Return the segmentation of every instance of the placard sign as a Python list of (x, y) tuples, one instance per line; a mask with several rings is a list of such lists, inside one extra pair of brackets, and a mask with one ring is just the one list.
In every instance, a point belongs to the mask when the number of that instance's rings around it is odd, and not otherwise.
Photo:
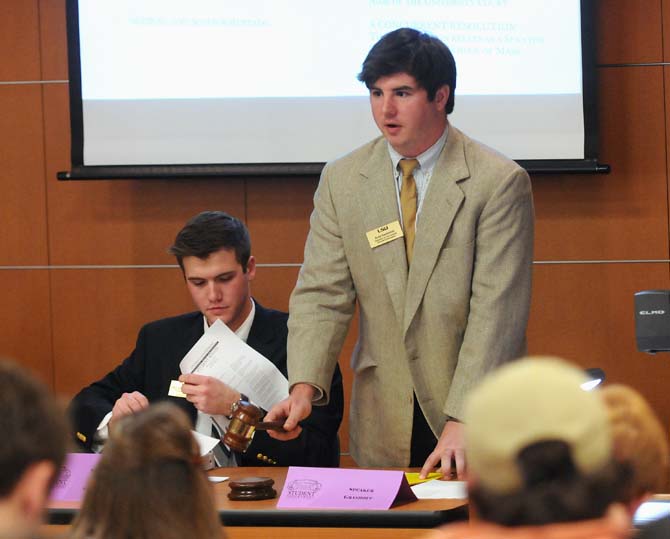
[(85, 488), (89, 477), (100, 459), (101, 454), (77, 453), (69, 453), (61, 469), (61, 472), (57, 480), (51, 493), (50, 499), (56, 501), (73, 501), (77, 502), (83, 499)]
[(285, 483), (277, 507), (287, 509), (335, 509), (358, 510), (387, 510), (393, 505), (417, 500), (402, 471), (301, 467), (289, 467)]

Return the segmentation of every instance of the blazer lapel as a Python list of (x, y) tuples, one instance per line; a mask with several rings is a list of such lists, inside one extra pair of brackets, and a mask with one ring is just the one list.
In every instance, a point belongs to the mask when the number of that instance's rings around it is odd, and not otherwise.
[(462, 135), (453, 126), (449, 126), (449, 132), (446, 144), (435, 167), (417, 223), (413, 260), (409, 273), (404, 314), (403, 332), (407, 331), (423, 298), (427, 284), (436, 264), (447, 234), (464, 199), (464, 195), (457, 182), (469, 177), (469, 170), (465, 159)]
[(277, 352), (277, 346), (286, 346), (278, 338), (276, 333), (272, 325), (267, 322), (267, 312), (264, 307), (255, 301), (256, 310), (254, 318), (246, 343), (252, 348), (268, 359), (276, 356)]
[[(400, 221), (392, 164), (386, 145), (385, 139), (380, 138), (372, 152), (370, 158), (360, 170), (361, 182), (359, 202), (365, 228), (364, 233), (396, 221)], [(407, 265), (404, 240), (400, 238), (371, 249), (371, 254), (384, 278), (399, 324), (403, 319), (407, 278)]]

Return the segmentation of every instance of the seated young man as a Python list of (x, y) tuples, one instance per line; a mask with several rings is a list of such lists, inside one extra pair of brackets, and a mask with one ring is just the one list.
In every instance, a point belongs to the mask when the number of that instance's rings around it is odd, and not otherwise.
[[(252, 300), (249, 283), (255, 278), (256, 264), (251, 252), (249, 232), (241, 221), (223, 212), (209, 211), (193, 217), (178, 234), (170, 250), (181, 267), (187, 288), (198, 311), (149, 323), (140, 330), (135, 348), (125, 361), (102, 379), (83, 389), (72, 401), (71, 410), (76, 429), (76, 436), (86, 449), (94, 449), (105, 440), (108, 427), (120, 418), (145, 408), (152, 401), (170, 400), (183, 408), (190, 416), (198, 432), (212, 435), (212, 415), (227, 416), (242, 396), (239, 390), (211, 377), (180, 372), (179, 363), (208, 327), (218, 319), (224, 323), (252, 348), (267, 358), (286, 376), (287, 313), (266, 308)], [(337, 435), (343, 412), (343, 390), (339, 368), (332, 379), (331, 399), (328, 405), (319, 408), (301, 424), (302, 432), (296, 440), (283, 442), (270, 438), (266, 432), (257, 432), (248, 451), (239, 455), (229, 454), (222, 443), (215, 452), (216, 466), (246, 466), (268, 465), (337, 466), (339, 462), (339, 445)], [(167, 396), (171, 381), (178, 379), (183, 383), (182, 390), (187, 399)]]
[(0, 411), (0, 429), (3, 439), (0, 449), (0, 537), (7, 538), (32, 537), (41, 523), (49, 493), (59, 473), (65, 458), (67, 425), (63, 411), (47, 389), (20, 367), (5, 361), (0, 361)]

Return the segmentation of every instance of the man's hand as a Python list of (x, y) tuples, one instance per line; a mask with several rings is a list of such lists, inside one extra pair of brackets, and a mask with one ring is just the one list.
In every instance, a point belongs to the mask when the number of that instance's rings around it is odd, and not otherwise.
[(136, 413), (149, 406), (149, 401), (143, 394), (137, 391), (130, 393), (123, 393), (122, 395), (115, 403), (112, 410), (112, 415), (110, 421), (111, 425), (121, 418), (128, 415)]
[(284, 441), (294, 439), (298, 437), (302, 430), (298, 423), (310, 415), (312, 408), (312, 399), (314, 395), (314, 387), (308, 384), (300, 383), (293, 387), (289, 397), (275, 405), (268, 413), (264, 419), (266, 421), (275, 421), (285, 419), (284, 428), (285, 432), (269, 430), (268, 433), (273, 438)]
[(197, 410), (206, 414), (213, 415), (230, 415), (233, 403), (237, 401), (241, 398), (241, 394), (237, 391), (219, 380), (213, 377), (195, 374), (183, 374), (179, 377), (179, 381), (183, 383), (181, 391), (185, 394), (188, 401), (194, 404)]
[(434, 451), (429, 455), (424, 464), (420, 473), (420, 478), (425, 478), (430, 471), (440, 463), (440, 471), (445, 478), (450, 475), (452, 458), (455, 461), (458, 479), (465, 479), (466, 468), (464, 434), (464, 427), (462, 423), (450, 420), (445, 425)]

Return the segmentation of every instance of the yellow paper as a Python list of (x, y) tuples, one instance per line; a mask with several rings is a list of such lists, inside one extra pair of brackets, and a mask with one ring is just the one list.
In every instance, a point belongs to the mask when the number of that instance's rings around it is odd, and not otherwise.
[(433, 472), (429, 473), (425, 479), (420, 479), (419, 476), (421, 474), (414, 472), (406, 472), (405, 475), (410, 486), (418, 484), (423, 483), (430, 480), (441, 478), (442, 474), (439, 472)]
[(366, 235), (371, 248), (375, 248), (401, 237), (404, 235), (401, 227), (399, 221), (396, 220), (381, 227), (373, 229), (367, 232)]
[(172, 380), (170, 384), (168, 395), (174, 397), (186, 398), (186, 395), (181, 391), (182, 383), (177, 380)]

